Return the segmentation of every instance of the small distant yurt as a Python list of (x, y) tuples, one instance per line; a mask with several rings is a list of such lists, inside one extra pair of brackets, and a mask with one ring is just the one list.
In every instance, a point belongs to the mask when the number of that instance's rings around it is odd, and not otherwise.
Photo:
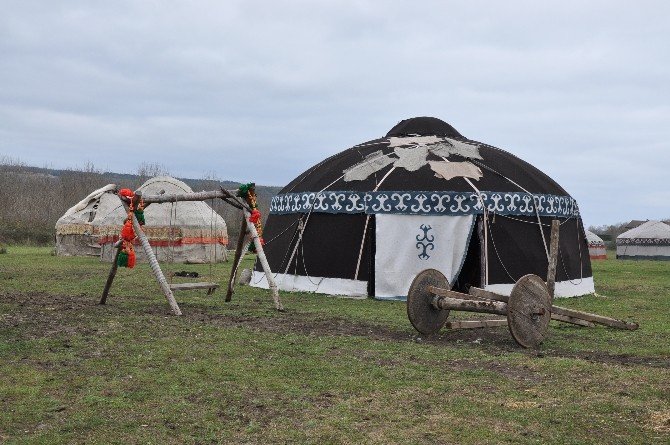
[[(225, 221), (205, 201), (152, 204), (145, 209), (146, 224), (144, 230), (159, 261), (172, 261), (180, 263), (196, 263), (219, 262), (225, 260), (225, 249), (228, 243), (227, 227)], [(126, 215), (124, 208), (115, 192), (116, 187), (111, 184), (92, 193), (65, 213), (56, 223), (56, 253), (62, 256), (99, 256), (104, 261), (111, 261), (115, 254), (114, 244), (117, 240)], [(192, 192), (192, 189), (183, 182), (170, 177), (155, 177), (144, 183), (139, 190), (146, 195), (170, 194)], [(138, 262), (146, 260), (142, 250), (139, 246), (136, 250)]]
[(603, 240), (599, 236), (592, 232), (586, 230), (585, 233), (589, 251), (589, 255), (591, 259), (606, 259), (607, 257), (606, 246)]
[(616, 240), (618, 259), (651, 260), (670, 260), (670, 226), (660, 221), (648, 221), (618, 236)]
[[(509, 295), (516, 281), (527, 274), (547, 275), (551, 220), (560, 220), (560, 242), (556, 287), (556, 296), (576, 296), (595, 292), (584, 230), (576, 201), (559, 184), (536, 167), (504, 150), (466, 138), (446, 122), (431, 116), (402, 120), (384, 136), (352, 147), (322, 161), (300, 174), (273, 198), (264, 231), (265, 253), (280, 289), (379, 299), (405, 299), (413, 278), (424, 269), (437, 269), (445, 275), (456, 290), (466, 291), (471, 285)], [(250, 285), (268, 288), (265, 276), (257, 263)]]

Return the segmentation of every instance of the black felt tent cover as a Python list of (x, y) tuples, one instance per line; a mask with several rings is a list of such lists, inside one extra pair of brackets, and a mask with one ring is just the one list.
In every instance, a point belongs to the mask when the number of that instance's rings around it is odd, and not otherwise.
[[(367, 214), (326, 214), (325, 213), (270, 215), (266, 223), (264, 237), (267, 243), (265, 249), (271, 269), (276, 273), (287, 273), (305, 276), (354, 279)], [(489, 284), (510, 283), (528, 273), (545, 276), (547, 268), (547, 258), (535, 217), (497, 215), (489, 220)], [(329, 158), (304, 172), (282, 189), (279, 194), (309, 191), (318, 192), (329, 186), (327, 190), (372, 191), (393, 166), (389, 166), (364, 180), (347, 182), (340, 178), (344, 170), (358, 163), (370, 154), (380, 150), (385, 154), (394, 152), (381, 138), (352, 147)], [(475, 185), (481, 191), (521, 191), (507, 177), (531, 193), (568, 196), (567, 192), (551, 178), (530, 164), (505, 151), (476, 141), (483, 160), (472, 160), (485, 174)], [(581, 218), (574, 218), (561, 225), (560, 254), (556, 281), (575, 280), (592, 275)], [(378, 187), (378, 191), (425, 191), (442, 190), (471, 192), (472, 188), (462, 177), (447, 181), (436, 177), (427, 164), (414, 173), (398, 168)], [(474, 142), (463, 137), (450, 125), (436, 118), (415, 118), (400, 122), (386, 136), (404, 136), (413, 134), (446, 136), (466, 142)], [(374, 227), (369, 221), (357, 280), (373, 279)], [(298, 219), (308, 220), (302, 242), (288, 267), (297, 240)], [(461, 273), (462, 278), (472, 274), (472, 268), (479, 264), (478, 259), (466, 258), (466, 266)], [(549, 238), (551, 218), (541, 217), (547, 242)], [(428, 160), (442, 160), (430, 153)], [(464, 161), (457, 156), (449, 160)], [(479, 280), (468, 284), (481, 285)]]

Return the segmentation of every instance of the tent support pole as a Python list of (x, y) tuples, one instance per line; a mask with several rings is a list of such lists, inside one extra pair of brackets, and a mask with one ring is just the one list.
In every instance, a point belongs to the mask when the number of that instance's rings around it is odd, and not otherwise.
[(234, 286), (238, 271), (240, 265), (243, 257), (243, 249), (245, 244), (245, 240), (247, 232), (246, 216), (243, 213), (242, 218), (241, 228), (237, 243), (233, 264), (229, 280), (227, 293), (224, 301), (229, 302), (232, 300), (232, 296), (234, 292)]
[(112, 262), (112, 266), (100, 300), (99, 304), (102, 305), (106, 304), (106, 301), (114, 279), (117, 271), (118, 267), (117, 263), (118, 257), (122, 249), (122, 240), (118, 240), (113, 246), (116, 250), (116, 252)]

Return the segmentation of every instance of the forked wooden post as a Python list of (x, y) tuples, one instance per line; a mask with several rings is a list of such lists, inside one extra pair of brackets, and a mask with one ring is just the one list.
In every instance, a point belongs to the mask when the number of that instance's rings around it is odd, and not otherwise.
[(266, 257), (255, 225), (249, 221), (250, 213), (245, 207), (243, 210), (247, 227), (251, 235), (252, 240), (255, 246), (258, 258), (265, 273), (269, 288), (270, 288), (275, 307), (279, 311), (283, 311), (284, 309), (279, 297), (278, 289), (268, 262)]
[(552, 220), (550, 244), (550, 251), (548, 265), (547, 279), (546, 281), (550, 296), (553, 301), (555, 290), (555, 284), (557, 260), (559, 242), (560, 220)]
[(133, 213), (132, 218), (133, 227), (136, 235), (139, 240), (148, 259), (151, 269), (163, 292), (174, 314), (179, 316), (183, 315), (176, 301), (168, 283), (160, 268), (158, 261), (151, 247), (148, 239), (144, 233), (135, 215)]
[[(133, 228), (136, 236), (139, 240), (148, 259), (151, 269), (175, 315), (183, 315), (176, 301), (167, 281), (164, 276), (161, 270), (156, 257), (151, 247), (148, 239), (144, 233), (134, 213), (132, 219)], [(118, 269), (117, 260), (123, 244), (121, 240), (114, 244), (117, 249), (112, 265), (103, 293), (100, 304), (105, 304), (108, 294)], [(129, 210), (128, 204), (123, 198), (119, 197), (127, 213)], [(135, 198), (139, 201), (141, 195), (138, 191)]]
[(105, 285), (101, 299), (99, 303), (101, 305), (106, 304), (106, 301), (118, 268), (117, 260), (122, 249), (123, 242), (119, 240), (112, 246), (117, 249), (113, 258), (112, 265), (108, 278)]
[(246, 218), (243, 212), (242, 216), (242, 220), (240, 232), (237, 243), (236, 248), (233, 264), (228, 284), (228, 288), (225, 300), (226, 302), (230, 302), (232, 298), (234, 292), (234, 288), (235, 280), (237, 276), (238, 269), (241, 263), (243, 256), (243, 250), (245, 245), (245, 241), (247, 233), (247, 229)]

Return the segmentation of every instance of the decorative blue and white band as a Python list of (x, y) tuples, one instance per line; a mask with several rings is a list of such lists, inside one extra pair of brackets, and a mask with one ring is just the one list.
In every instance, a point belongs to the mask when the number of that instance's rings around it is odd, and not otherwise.
[(367, 192), (339, 191), (324, 191), (281, 194), (271, 198), (270, 214), (308, 213), (312, 212), (338, 214), (387, 214), (458, 215), (481, 214), (484, 208), (491, 212), (506, 215), (515, 215), (536, 216), (536, 210), (540, 216), (559, 217), (567, 218), (580, 215), (576, 201), (572, 197), (542, 194), (530, 194), (523, 192), (492, 192), (484, 191), (479, 194), (474, 192), (412, 191), (403, 192), (389, 191)]
[(616, 238), (616, 245), (627, 245), (650, 246), (670, 246), (670, 239), (666, 238)]

